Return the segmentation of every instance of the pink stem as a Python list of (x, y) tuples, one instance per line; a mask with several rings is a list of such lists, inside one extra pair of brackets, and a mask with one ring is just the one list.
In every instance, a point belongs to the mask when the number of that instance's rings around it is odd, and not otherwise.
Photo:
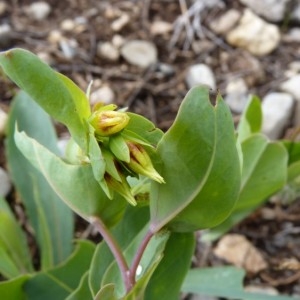
[(133, 259), (129, 274), (131, 283), (135, 284), (135, 282), (136, 272), (140, 262), (143, 254), (149, 242), (153, 236), (154, 234), (153, 232), (149, 230), (144, 237)]
[(99, 217), (90, 217), (90, 223), (93, 224), (102, 236), (105, 241), (110, 249), (117, 263), (123, 279), (123, 281), (125, 285), (126, 290), (128, 291), (133, 287), (134, 283), (135, 282), (131, 280), (130, 271), (124, 256), (121, 249), (119, 245), (111, 233)]

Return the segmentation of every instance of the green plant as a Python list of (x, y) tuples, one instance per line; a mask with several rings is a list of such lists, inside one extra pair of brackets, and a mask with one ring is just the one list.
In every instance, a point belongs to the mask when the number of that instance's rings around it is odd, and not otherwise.
[[(225, 222), (234, 210), (234, 215), (252, 209), (268, 196), (282, 188), (286, 179), (287, 150), (280, 144), (268, 142), (265, 137), (259, 134), (261, 119), (256, 117), (257, 100), (251, 101), (238, 130), (239, 135), (236, 139), (230, 112), (218, 94), (215, 105), (211, 104), (207, 87), (197, 87), (191, 90), (183, 101), (173, 125), (165, 134), (142, 116), (117, 109), (116, 105), (100, 106), (90, 109), (88, 98), (71, 80), (53, 70), (28, 51), (14, 49), (0, 54), (0, 64), (6, 74), (24, 91), (17, 97), (10, 118), (8, 137), (8, 152), (11, 147), (19, 155), (26, 168), (43, 175), (53, 192), (77, 214), (90, 223), (100, 232), (104, 240), (95, 247), (89, 242), (79, 241), (76, 251), (57, 264), (47, 264), (39, 272), (34, 272), (32, 267), (27, 268), (24, 275), (16, 276), (19, 271), (12, 273), (11, 280), (0, 283), (0, 292), (6, 293), (6, 299), (159, 299), (178, 299), (181, 290), (189, 292), (212, 294), (208, 287), (192, 285), (199, 278), (213, 280), (219, 275), (225, 288), (216, 291), (215, 295), (251, 299), (260, 296), (244, 292), (241, 283), (242, 273), (234, 268), (189, 271), (194, 248), (194, 231), (214, 227)], [(65, 156), (61, 157), (54, 148), (50, 147), (30, 131), (31, 126), (37, 129), (34, 117), (40, 114), (33, 101), (39, 104), (50, 116), (66, 125), (72, 136)], [(259, 187), (259, 198), (254, 197), (252, 190), (253, 186)], [(27, 210), (32, 211), (41, 208), (39, 204)], [(33, 184), (39, 175), (35, 173), (32, 177)], [(23, 127), (22, 118), (30, 123)], [(15, 166), (15, 182), (19, 175)], [(290, 299), (278, 296), (271, 299)], [(59, 215), (57, 220), (63, 220), (63, 216)], [(19, 231), (18, 226), (14, 225), (15, 231)], [(45, 124), (42, 116), (40, 123)], [(33, 185), (29, 192), (35, 190)], [(63, 226), (58, 229), (63, 232)]]

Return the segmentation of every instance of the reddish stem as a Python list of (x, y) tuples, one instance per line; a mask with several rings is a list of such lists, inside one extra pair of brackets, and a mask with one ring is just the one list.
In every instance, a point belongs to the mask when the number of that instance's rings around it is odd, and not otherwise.
[(136, 275), (137, 269), (141, 260), (143, 254), (147, 246), (154, 234), (152, 231), (148, 230), (148, 231), (144, 237), (133, 259), (129, 274), (130, 278), (130, 282), (134, 285), (136, 281), (135, 279)]
[(90, 217), (90, 223), (93, 224), (102, 236), (105, 241), (110, 249), (117, 263), (123, 279), (123, 281), (125, 285), (126, 290), (128, 291), (132, 288), (134, 284), (134, 279), (133, 281), (131, 280), (130, 271), (124, 256), (121, 249), (119, 245), (111, 233), (99, 217)]

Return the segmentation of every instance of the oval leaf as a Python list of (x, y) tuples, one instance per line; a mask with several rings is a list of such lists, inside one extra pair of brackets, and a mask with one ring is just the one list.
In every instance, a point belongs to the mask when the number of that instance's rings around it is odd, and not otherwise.
[(87, 130), (85, 121), (90, 115), (90, 109), (88, 100), (84, 92), (77, 87), (72, 81), (63, 75), (56, 72), (31, 52), (21, 49), (13, 49), (0, 54), (0, 65), (4, 71), (20, 88), (26, 92), (48, 113), (54, 118), (67, 126), (76, 142), (85, 150), (87, 149)]
[(163, 163), (158, 170), (167, 184), (159, 184), (153, 183), (152, 187), (150, 204), (151, 210), (151, 229), (156, 232), (166, 225), (174, 231), (193, 231), (197, 229), (215, 226), (226, 218), (232, 210), (238, 195), (240, 184), (240, 171), (239, 160), (235, 143), (234, 131), (231, 114), (229, 110), (219, 96), (217, 100), (217, 104), (214, 108), (209, 101), (208, 89), (204, 87), (195, 87), (187, 94), (179, 110), (178, 115), (174, 123), (158, 144), (157, 152)]

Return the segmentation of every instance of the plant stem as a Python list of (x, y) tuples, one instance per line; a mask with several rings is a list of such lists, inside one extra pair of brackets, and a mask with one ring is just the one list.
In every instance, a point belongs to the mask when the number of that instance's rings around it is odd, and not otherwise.
[(89, 220), (91, 224), (95, 226), (95, 227), (99, 232), (100, 233), (110, 249), (117, 263), (127, 291), (128, 291), (133, 287), (134, 283), (135, 282), (131, 280), (130, 271), (125, 258), (119, 245), (109, 230), (102, 221), (99, 217), (92, 216)]
[(151, 230), (148, 230), (141, 243), (133, 259), (129, 274), (131, 283), (135, 284), (135, 278), (137, 269), (141, 260), (143, 254), (147, 246), (154, 234)]

